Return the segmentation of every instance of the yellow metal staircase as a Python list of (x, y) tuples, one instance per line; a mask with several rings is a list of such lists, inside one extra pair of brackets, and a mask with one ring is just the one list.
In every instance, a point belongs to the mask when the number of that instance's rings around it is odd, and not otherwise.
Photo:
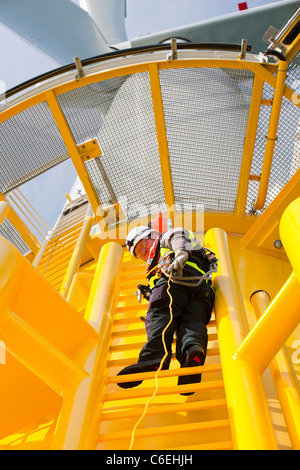
[[(239, 46), (208, 49), (206, 44), (172, 43), (173, 55), (168, 44), (109, 55), (84, 62), (84, 75), (78, 78), (74, 65), (50, 73), (24, 86), (9, 93), (0, 114), (1, 151), (5, 169), (0, 182), (0, 387), (0, 449), (153, 450), (236, 449), (300, 449), (300, 298), (299, 293), (300, 271), (300, 158), (299, 149), (300, 97), (299, 93), (300, 43), (298, 9), (265, 54), (243, 54)], [(193, 231), (219, 258), (218, 272), (212, 277), (216, 295), (213, 315), (208, 327), (208, 350), (205, 365), (190, 369), (181, 369), (173, 354), (169, 370), (132, 374), (131, 379), (144, 381), (138, 387), (124, 390), (117, 385), (131, 376), (116, 376), (123, 367), (137, 362), (139, 351), (147, 339), (143, 321), (148, 303), (137, 299), (135, 287), (145, 279), (145, 264), (131, 258), (123, 243), (132, 225), (144, 225), (159, 211), (173, 224)], [(64, 210), (60, 220), (65, 223), (41, 242), (29, 229), (5, 197), (11, 190), (68, 159), (72, 160), (85, 193)], [(200, 384), (177, 386), (178, 376), (202, 372)], [(283, 46), (276, 59), (277, 41)], [(97, 233), (90, 230), (97, 221)]]
[(83, 220), (76, 225), (64, 233), (60, 234), (48, 241), (47, 245), (37, 265), (37, 269), (51, 284), (55, 289), (59, 291), (69, 264), (82, 228)]
[[(232, 447), (227, 409), (214, 318), (208, 324), (208, 351), (206, 365), (193, 368), (193, 372), (202, 372), (202, 382), (198, 385), (177, 385), (178, 375), (189, 371), (181, 369), (173, 354), (170, 370), (160, 371), (157, 392), (140, 424), (133, 435), (133, 429), (138, 419), (143, 415), (145, 407), (155, 389), (155, 372), (139, 374), (140, 379), (144, 378), (143, 384), (136, 388), (124, 390), (116, 386), (117, 382), (129, 380), (129, 376), (116, 378), (116, 373), (125, 366), (137, 361), (139, 351), (146, 340), (145, 328), (141, 318), (146, 315), (147, 301), (139, 303), (135, 294), (136, 286), (145, 275), (145, 266), (134, 263), (125, 255), (121, 272), (120, 285), (120, 293), (117, 300), (113, 318), (106, 385), (103, 397), (103, 406), (99, 415), (100, 431), (98, 438), (98, 448), (103, 449), (128, 449), (133, 436), (133, 449), (151, 449), (194, 448), (227, 449)], [(180, 395), (180, 392), (187, 392), (192, 390), (196, 393), (188, 397)]]
[[(137, 302), (136, 285), (144, 279), (144, 264), (132, 259), (126, 249), (116, 242), (103, 244), (98, 260), (82, 265), (75, 276), (89, 279), (86, 306), (79, 315), (76, 306), (77, 296), (71, 296), (72, 303), (65, 300), (12, 245), (1, 239), (2, 259), (11, 261), (2, 265), (1, 274), (5, 288), (1, 303), (6, 314), (3, 318), (3, 337), (8, 349), (9, 375), (6, 388), (1, 391), (2, 413), (11, 415), (13, 400), (22, 379), (22, 400), (18, 401), (18, 418), (11, 422), (11, 434), (5, 437), (5, 427), (1, 428), (1, 448), (49, 448), (53, 449), (146, 450), (241, 449), (278, 448), (260, 376), (265, 366), (298, 324), (298, 303), (294, 294), (283, 328), (272, 327), (272, 315), (278, 316), (281, 303), (287, 301), (285, 290), (290, 294), (298, 289), (299, 259), (295, 258), (294, 273), (248, 335), (244, 332), (243, 311), (239, 288), (226, 233), (219, 229), (210, 229), (206, 234), (206, 240), (220, 256), (220, 266), (214, 280), (216, 297), (214, 313), (208, 327), (208, 351), (205, 365), (189, 369), (180, 369), (177, 360), (172, 356), (170, 369), (158, 373), (157, 388), (154, 371), (117, 378), (117, 373), (125, 366), (137, 361), (139, 351), (146, 340), (143, 318), (147, 309), (147, 301)], [(299, 447), (299, 382), (281, 366), (278, 355), (275, 384), (294, 448)], [(299, 225), (294, 216), (300, 207), (297, 199), (286, 212), (283, 218), (282, 237), (290, 254), (290, 233), (297, 240)], [(202, 371), (202, 383), (177, 386), (178, 376)], [(144, 381), (136, 388), (124, 390), (116, 384), (131, 379)], [(259, 363), (260, 353), (254, 362), (252, 347), (264, 352)], [(27, 406), (30, 396), (36, 399), (34, 406)], [(179, 393), (191, 391), (195, 394), (186, 397)], [(266, 328), (273, 334), (266, 338)], [(47, 439), (41, 438), (47, 429)], [(74, 283), (71, 291), (79, 287)], [(87, 242), (86, 238), (82, 242), (83, 247)]]

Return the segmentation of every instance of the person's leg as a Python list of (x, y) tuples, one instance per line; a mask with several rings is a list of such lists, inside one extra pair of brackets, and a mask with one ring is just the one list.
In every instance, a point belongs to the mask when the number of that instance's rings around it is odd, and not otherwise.
[[(137, 363), (126, 367), (117, 374), (124, 375), (157, 370), (165, 354), (163, 338), (163, 333), (170, 320), (170, 309), (169, 307), (170, 299), (167, 293), (167, 286), (166, 282), (161, 282), (158, 286), (154, 288), (151, 294), (148, 311), (146, 317), (145, 326), (147, 334), (147, 342), (140, 351), (139, 358)], [(171, 349), (175, 327), (174, 322), (172, 322), (165, 331), (164, 335), (164, 339), (168, 355), (164, 362), (162, 368), (166, 370), (169, 366), (171, 358)], [(118, 385), (123, 388), (129, 388), (137, 386), (143, 382), (141, 381), (119, 383)]]
[(207, 306), (201, 300), (192, 298), (184, 310), (178, 323), (177, 336), (176, 358), (181, 364), (185, 352), (192, 346), (197, 345), (201, 347), (206, 354), (208, 340), (206, 324), (208, 323), (207, 319), (211, 316)]
[(165, 355), (165, 352), (162, 340), (162, 335), (171, 318), (171, 310), (173, 319), (172, 323), (165, 332), (165, 341), (169, 355), (166, 361), (169, 367), (171, 356), (171, 348), (175, 329), (177, 329), (178, 320), (181, 319), (183, 311), (190, 301), (191, 295), (190, 289), (183, 286), (176, 285), (171, 283), (168, 294), (168, 284), (166, 280), (162, 279), (155, 288), (151, 294), (148, 311), (145, 324), (148, 340), (142, 349), (139, 356), (139, 361), (145, 361), (153, 358), (160, 359)]
[[(164, 343), (168, 352), (168, 355), (164, 364), (167, 369), (170, 363), (172, 350), (171, 351), (175, 327), (174, 321), (170, 325), (170, 313), (168, 308), (161, 307), (157, 307), (148, 311), (147, 316), (147, 334), (148, 338), (147, 342), (143, 347), (139, 355), (139, 362), (151, 361), (160, 362), (165, 355)], [(165, 338), (163, 343), (163, 336)], [(166, 328), (169, 323), (168, 329)]]
[[(204, 298), (196, 291), (188, 304), (185, 308), (179, 322), (177, 333), (177, 341), (176, 356), (181, 365), (182, 368), (188, 367), (199, 366), (204, 364), (206, 356), (208, 338), (206, 325), (210, 321), (212, 304)], [(201, 374), (193, 374), (195, 375), (180, 376), (178, 379), (178, 385), (197, 383), (201, 382)], [(189, 395), (194, 392), (185, 393), (182, 395)]]

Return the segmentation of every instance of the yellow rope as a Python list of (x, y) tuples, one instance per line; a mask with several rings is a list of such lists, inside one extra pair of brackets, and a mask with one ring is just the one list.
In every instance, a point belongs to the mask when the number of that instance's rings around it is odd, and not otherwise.
[(165, 341), (165, 333), (172, 322), (173, 320), (173, 316), (172, 307), (173, 299), (170, 293), (170, 282), (172, 274), (171, 272), (168, 281), (168, 285), (167, 292), (170, 298), (169, 308), (170, 310), (170, 318), (169, 322), (165, 328), (162, 333), (162, 340), (165, 352), (165, 354), (160, 363), (160, 365), (156, 373), (155, 378), (155, 382), (156, 386), (154, 391), (152, 395), (146, 404), (142, 415), (137, 422), (134, 427), (132, 432), (131, 441), (130, 445), (129, 450), (132, 450), (135, 434), (135, 432), (138, 426), (142, 421), (147, 413), (148, 407), (151, 402), (154, 398), (158, 390), (158, 375), (162, 368), (164, 361), (167, 357), (168, 353)]

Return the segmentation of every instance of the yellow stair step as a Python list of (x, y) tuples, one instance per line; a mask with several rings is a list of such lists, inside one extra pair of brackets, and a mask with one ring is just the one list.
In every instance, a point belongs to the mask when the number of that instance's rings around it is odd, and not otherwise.
[[(113, 345), (110, 346), (110, 352), (112, 353), (124, 351), (140, 349), (144, 346), (145, 342), (137, 342), (133, 343), (124, 343)], [(128, 331), (132, 334), (127, 335), (127, 337), (133, 337), (137, 336), (144, 335), (146, 334), (145, 330), (139, 329), (136, 330), (130, 330)], [(216, 341), (217, 339), (217, 335), (215, 334), (210, 334), (212, 335), (208, 335), (208, 342)], [(176, 344), (176, 340), (174, 340), (172, 344)]]
[[(119, 359), (109, 360), (108, 363), (108, 367), (121, 367), (126, 366), (130, 364), (135, 363), (136, 363), (138, 359), (136, 356), (131, 358), (130, 357), (126, 357)], [(219, 348), (209, 348), (207, 351), (207, 357), (210, 356), (218, 356), (219, 354)], [(173, 352), (172, 357), (173, 360), (175, 358), (175, 354)]]
[[(223, 370), (219, 362), (218, 364), (207, 364), (195, 367), (177, 368), (178, 369), (161, 370), (159, 373), (159, 378), (163, 378), (177, 376), (182, 376), (201, 373), (215, 372)], [(152, 379), (156, 376), (156, 371), (152, 371), (135, 374), (130, 374), (119, 376), (109, 376), (105, 379), (107, 384), (112, 383), (119, 383), (132, 381)]]
[(208, 443), (202, 444), (189, 446), (173, 447), (167, 449), (169, 450), (175, 450), (179, 451), (188, 450), (233, 450), (233, 442), (231, 441), (217, 441), (215, 442)]
[[(210, 409), (214, 409), (223, 407), (227, 407), (227, 403), (225, 397), (220, 399), (214, 399), (201, 401), (187, 402), (173, 404), (161, 406), (152, 406), (148, 408), (147, 412), (147, 416), (165, 414), (169, 414), (180, 412), (190, 412)], [(98, 420), (104, 421), (108, 421), (121, 419), (128, 418), (139, 417), (143, 414), (145, 407), (138, 407), (131, 409), (114, 411), (107, 410), (103, 411)]]
[[(141, 437), (145, 437), (174, 434), (177, 433), (184, 433), (198, 431), (203, 431), (211, 429), (217, 429), (231, 426), (228, 419), (221, 419), (223, 420), (218, 420), (195, 423), (181, 424), (180, 425), (162, 426), (153, 428), (141, 429), (137, 429), (135, 433), (135, 438)], [(114, 440), (130, 439), (132, 435), (132, 431), (111, 432), (103, 434), (98, 436), (98, 442), (105, 442), (109, 441)]]
[[(158, 396), (185, 393), (198, 391), (202, 390), (213, 390), (217, 389), (224, 388), (223, 380), (213, 380), (215, 381), (204, 382), (196, 384), (179, 385), (168, 387), (159, 387), (156, 394)], [(153, 387), (151, 388), (131, 389), (126, 391), (106, 393), (104, 396), (104, 402), (115, 401), (131, 399), (137, 398), (150, 397), (153, 393)]]

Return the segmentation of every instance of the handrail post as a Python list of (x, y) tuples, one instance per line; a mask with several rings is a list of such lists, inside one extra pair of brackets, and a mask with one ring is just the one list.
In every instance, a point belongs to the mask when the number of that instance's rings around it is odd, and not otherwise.
[(214, 251), (220, 260), (218, 272), (213, 279), (216, 295), (214, 308), (216, 317), (218, 336), (224, 383), (234, 448), (238, 450), (251, 449), (255, 450), (264, 449), (269, 450), (278, 449), (260, 374), (245, 360), (236, 356), (236, 350), (245, 337), (246, 331), (244, 327), (244, 309), (237, 278), (233, 264), (231, 260), (226, 233), (220, 229), (209, 229), (205, 237), (205, 245)]
[(0, 225), (3, 221), (8, 215), (10, 211), (10, 206), (8, 202), (4, 201), (0, 201)]
[(299, 324), (300, 298), (299, 292), (300, 282), (300, 253), (298, 248), (300, 243), (300, 222), (299, 218), (300, 210), (300, 198), (297, 198), (287, 207), (282, 216), (279, 228), (281, 239), (294, 271), (270, 304), (262, 316), (240, 346), (237, 353), (240, 357), (247, 358), (261, 373), (265, 369), (281, 347)]
[[(289, 355), (285, 344), (270, 363), (270, 368), (274, 383), (278, 396), (292, 445), (294, 450), (300, 450), (300, 387)], [(250, 300), (253, 310), (258, 320), (270, 304), (270, 296), (264, 291), (255, 291), (252, 295)]]
[(70, 261), (60, 290), (60, 294), (61, 294), (63, 298), (67, 298), (68, 293), (72, 282), (72, 280), (78, 269), (82, 255), (84, 249), (91, 230), (94, 220), (93, 216), (88, 216), (85, 220), (83, 225), (77, 242)]
[(109, 242), (102, 247), (99, 258), (86, 310), (85, 318), (98, 333), (98, 341), (83, 345), (76, 358), (78, 362), (89, 375), (78, 388), (72, 389), (66, 392), (60, 416), (59, 424), (53, 442), (53, 449), (91, 449), (96, 447), (97, 424), (97, 416), (100, 392), (104, 383), (104, 375), (112, 322), (112, 314), (115, 302), (123, 254), (122, 246), (114, 242)]
[(281, 218), (279, 229), (280, 231), (280, 237), (287, 255), (299, 282), (300, 282), (300, 252), (299, 248), (300, 240), (300, 198), (297, 198), (286, 208)]
[[(29, 229), (22, 220), (19, 216), (10, 205), (9, 206), (9, 211), (5, 214), (9, 220), (14, 226), (15, 228), (20, 234), (34, 255), (39, 251), (40, 244), (36, 237), (31, 233)], [(0, 192), (0, 201), (9, 204), (8, 202), (4, 196)]]
[(250, 362), (260, 374), (265, 370), (271, 361), (298, 325), (299, 321), (300, 302), (299, 289), (299, 282), (293, 272), (280, 291), (275, 297), (259, 320), (238, 348), (237, 352), (237, 356)]

